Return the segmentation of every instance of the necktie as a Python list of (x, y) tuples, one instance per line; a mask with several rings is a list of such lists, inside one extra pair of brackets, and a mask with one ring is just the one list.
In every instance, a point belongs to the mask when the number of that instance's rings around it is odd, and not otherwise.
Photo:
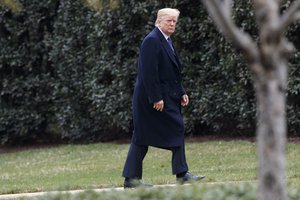
[(168, 37), (167, 41), (173, 52), (174, 52), (174, 47), (173, 49), (172, 41), (170, 37)]

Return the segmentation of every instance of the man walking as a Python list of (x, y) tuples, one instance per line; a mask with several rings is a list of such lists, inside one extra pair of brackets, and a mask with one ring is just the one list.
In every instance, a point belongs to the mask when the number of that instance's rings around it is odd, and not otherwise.
[(188, 172), (188, 167), (185, 156), (184, 133), (184, 127), (183, 118), (181, 112), (181, 106), (187, 106), (189, 103), (189, 99), (183, 87), (181, 74), (182, 66), (175, 48), (170, 37), (175, 32), (176, 24), (180, 13), (177, 9), (165, 8), (158, 11), (154, 29), (145, 37), (141, 45), (139, 54), (137, 79), (134, 90), (133, 99), (133, 134), (131, 143), (123, 171), (123, 177), (125, 177), (124, 188), (132, 188), (140, 186), (149, 186), (142, 183), (142, 168), (143, 160), (150, 146), (161, 148), (172, 151), (172, 172), (176, 177), (178, 182), (183, 184), (188, 181), (202, 180), (205, 176), (195, 176)]

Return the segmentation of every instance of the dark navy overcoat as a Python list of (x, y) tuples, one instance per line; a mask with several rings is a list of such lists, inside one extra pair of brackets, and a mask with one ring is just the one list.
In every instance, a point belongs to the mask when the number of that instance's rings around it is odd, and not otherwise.
[[(144, 38), (144, 39), (141, 45), (139, 55), (137, 79), (135, 85), (133, 97), (133, 133), (132, 142), (136, 144), (166, 148), (174, 147), (183, 145), (184, 135), (184, 127), (183, 118), (181, 112), (181, 98), (185, 93), (182, 84), (181, 72), (182, 67), (176, 51), (174, 52), (163, 35), (157, 27)], [(160, 101), (160, 100), (164, 100), (164, 108), (162, 112), (158, 111), (153, 108), (153, 103)]]

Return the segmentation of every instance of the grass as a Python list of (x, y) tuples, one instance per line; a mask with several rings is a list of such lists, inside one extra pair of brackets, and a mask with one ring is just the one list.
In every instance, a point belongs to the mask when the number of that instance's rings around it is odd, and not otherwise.
[[(100, 144), (80, 145), (65, 145), (51, 148), (33, 149), (7, 153), (0, 153), (0, 194), (46, 191), (81, 189), (88, 189), (112, 187), (118, 187), (122, 186), (123, 180), (121, 176), (122, 170), (129, 146), (128, 144)], [(256, 181), (257, 177), (257, 167), (256, 144), (246, 141), (210, 141), (212, 142), (190, 143), (186, 143), (186, 153), (190, 171), (195, 174), (205, 174), (207, 178), (201, 181), (205, 183), (216, 182)], [(176, 182), (175, 178), (171, 173), (171, 152), (151, 147), (144, 161), (144, 182), (148, 182), (154, 184), (172, 184)], [(289, 143), (287, 147), (287, 174), (289, 186), (293, 187), (300, 188), (300, 154), (300, 144), (293, 143)]]

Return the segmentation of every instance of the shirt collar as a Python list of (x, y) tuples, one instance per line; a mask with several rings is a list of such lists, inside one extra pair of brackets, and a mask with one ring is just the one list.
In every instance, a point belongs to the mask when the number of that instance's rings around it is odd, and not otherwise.
[(163, 35), (167, 41), (168, 38), (170, 37), (168, 36), (158, 27), (157, 27)]

